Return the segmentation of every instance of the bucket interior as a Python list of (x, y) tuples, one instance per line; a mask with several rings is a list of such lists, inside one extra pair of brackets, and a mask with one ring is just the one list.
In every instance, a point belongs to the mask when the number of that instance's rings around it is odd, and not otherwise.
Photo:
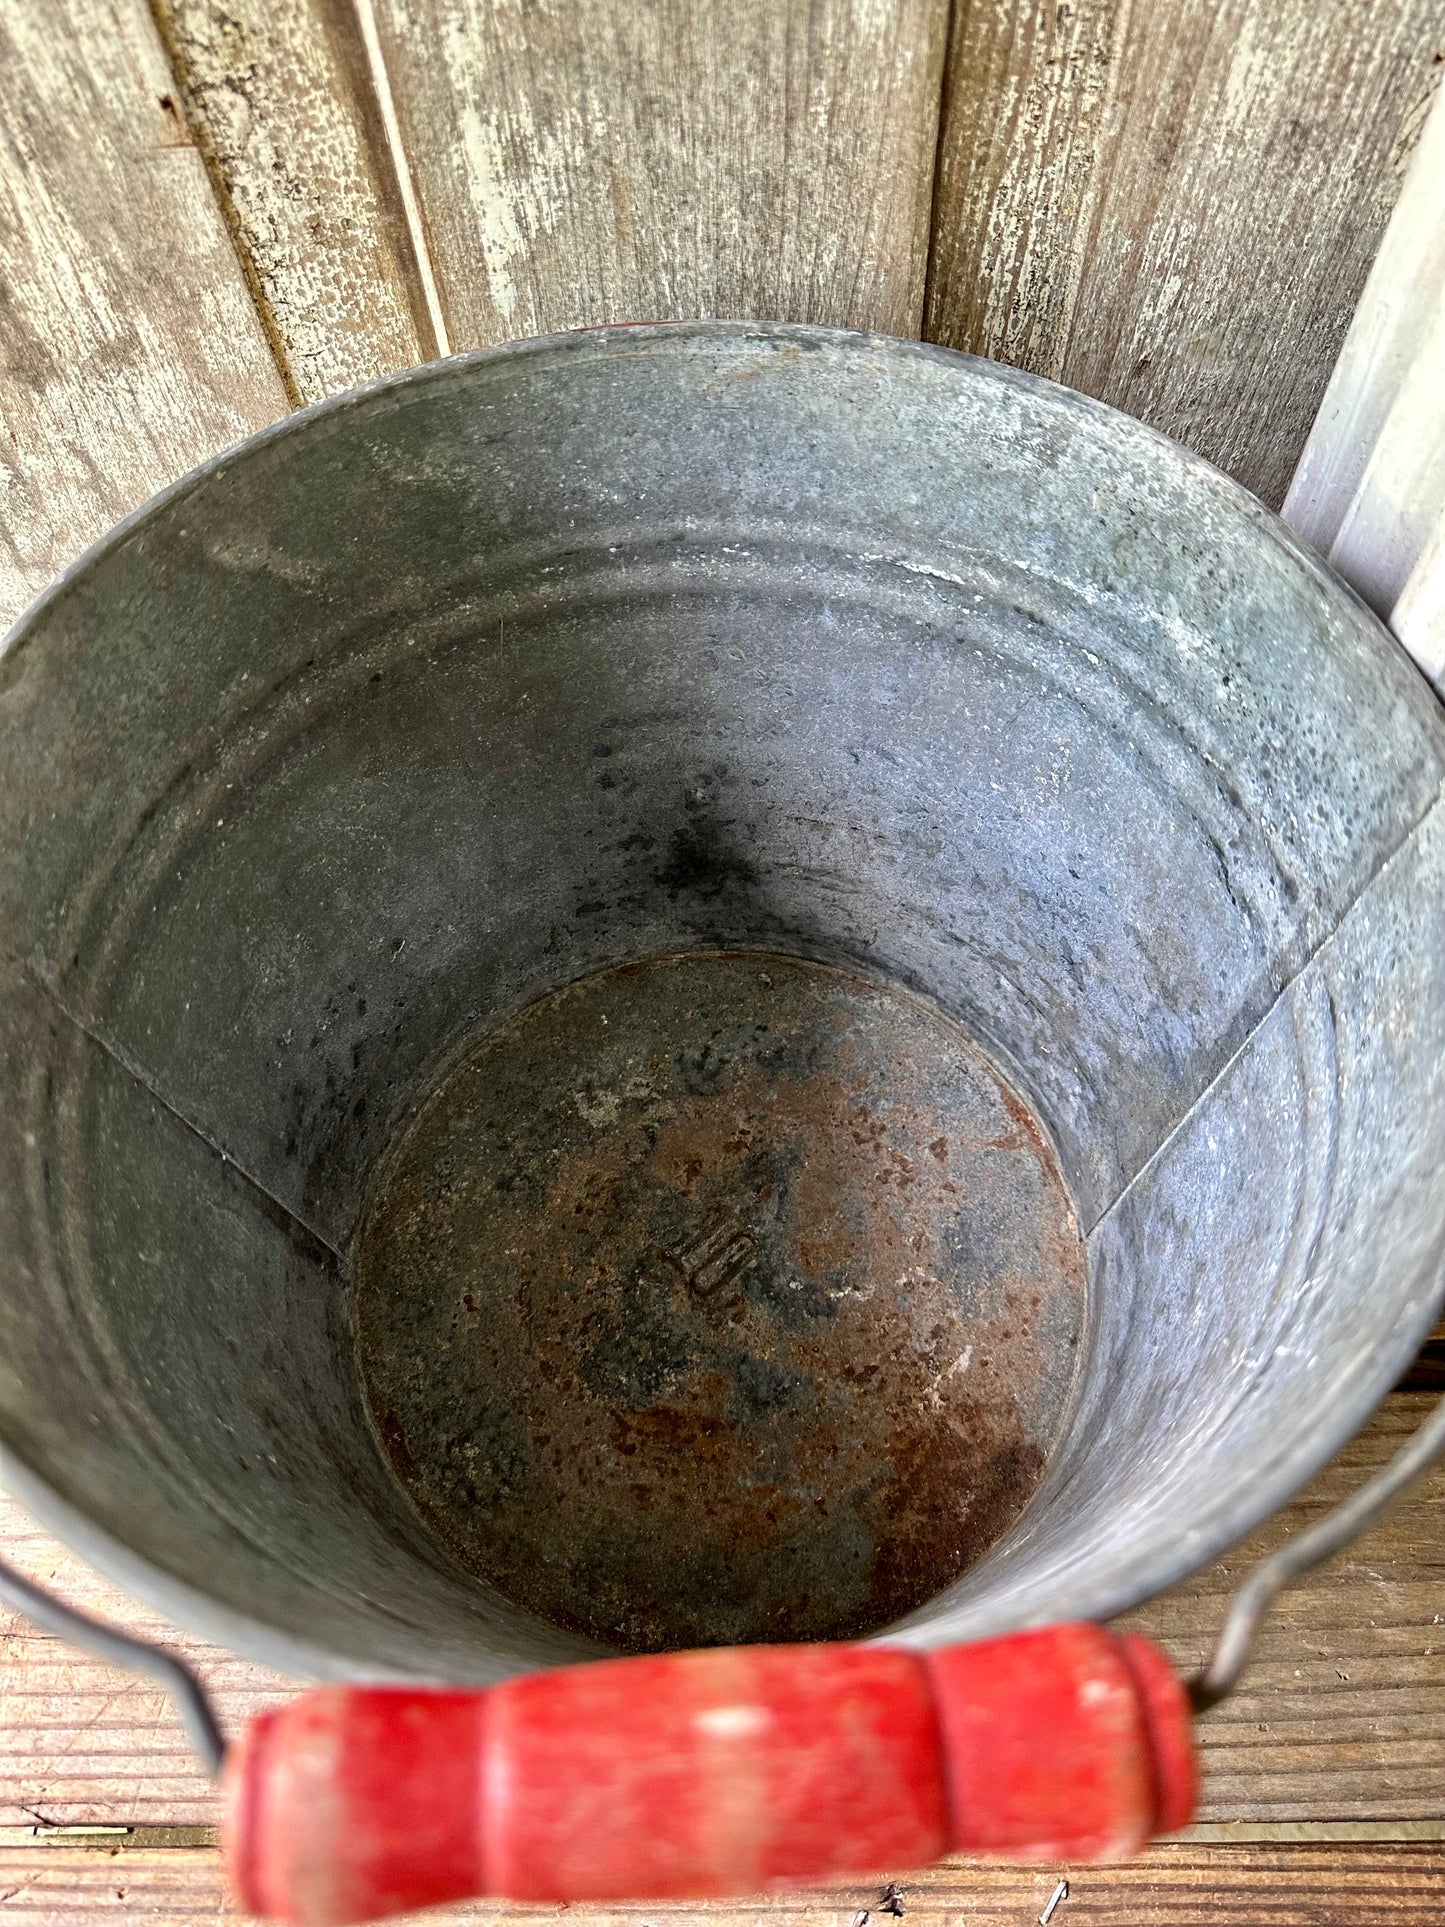
[(1047, 384), (928, 349), (806, 330), (699, 327), (583, 336), (443, 365), (308, 415), (201, 473), (112, 539), (30, 615), (0, 666), (5, 1076), (0, 1425), (12, 1482), (78, 1544), (191, 1623), (285, 1665), (470, 1679), (611, 1649), (875, 1633), (921, 1644), (1128, 1606), (1227, 1545), (1311, 1473), (1378, 1399), (1428, 1324), (1442, 1287), (1444, 732), (1434, 696), (1380, 627), (1237, 488), (1135, 423)]

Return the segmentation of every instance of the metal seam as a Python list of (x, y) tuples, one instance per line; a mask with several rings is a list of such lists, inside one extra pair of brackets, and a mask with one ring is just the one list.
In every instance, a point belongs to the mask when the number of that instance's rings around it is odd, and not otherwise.
[(1251, 1026), (1247, 1034), (1150, 1155), (1085, 1232), (1086, 1242), (1091, 1241), (1184, 1131), (1201, 1108), (1252, 1046), (1256, 1037), (1295, 987), (1339, 936), (1346, 922), (1388, 869), (1415, 843), (1434, 815), (1445, 806), (1445, 782), (1441, 784), (1414, 824), (1377, 861), (1370, 873), (1313, 948), (1273, 996), (1265, 1010)]

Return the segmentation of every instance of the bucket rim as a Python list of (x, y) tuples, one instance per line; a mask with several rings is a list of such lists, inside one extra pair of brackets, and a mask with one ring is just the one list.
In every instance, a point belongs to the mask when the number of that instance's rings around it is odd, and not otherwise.
[[(1380, 647), (1404, 660), (1438, 707), (1445, 699), (1376, 614), (1266, 505), (1209, 461), (1123, 411), (1049, 379), (990, 360), (917, 340), (794, 322), (693, 320), (619, 325), (532, 337), (416, 365), (310, 404), (236, 442), (189, 470), (121, 519), (58, 574), (0, 638), (0, 685), (22, 649), (41, 632), (46, 617), (94, 568), (189, 494), (274, 445), (326, 435), (333, 424), (400, 399), (459, 383), (495, 366), (563, 364), (571, 357), (636, 356), (716, 343), (758, 348), (798, 346), (896, 365), (938, 366), (985, 388), (1019, 393), (1061, 407), (1077, 421), (1119, 434), (1207, 488), (1247, 521), (1335, 601), (1347, 605)], [(1077, 1590), (1067, 1616), (1108, 1620), (1152, 1598), (1215, 1558), (1271, 1515), (1321, 1469), (1364, 1424), (1404, 1369), (1445, 1304), (1444, 1253), (1412, 1316), (1398, 1321), (1342, 1373), (1321, 1422), (1306, 1444), (1275, 1464), (1251, 1489), (1248, 1502), (1190, 1539), (1187, 1521), (1131, 1579)], [(312, 1679), (417, 1679), (437, 1675), (370, 1663), (293, 1636), (253, 1614), (233, 1609), (126, 1545), (28, 1465), (22, 1455), (0, 1442), (0, 1484), (43, 1525), (96, 1570), (189, 1632), (277, 1670)], [(968, 1638), (984, 1637), (1016, 1625), (1045, 1623), (1045, 1616), (1014, 1617), (1001, 1608), (993, 1620), (985, 1607), (969, 1627)], [(877, 1634), (871, 1643), (924, 1648), (934, 1643), (929, 1627), (903, 1625)]]

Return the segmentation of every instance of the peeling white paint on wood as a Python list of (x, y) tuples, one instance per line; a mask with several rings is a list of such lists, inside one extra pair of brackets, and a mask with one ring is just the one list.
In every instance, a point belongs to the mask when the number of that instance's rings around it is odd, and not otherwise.
[(1437, 516), (1432, 532), (1416, 562), (1390, 618), (1395, 633), (1423, 671), (1445, 697), (1445, 516)]
[(1445, 101), (1438, 88), (1394, 212), (1379, 249), (1284, 504), (1284, 519), (1322, 554), (1329, 555), (1345, 523), (1390, 416), (1445, 309)]
[(6, 0), (0, 11), (0, 489), (0, 620), (8, 621), (91, 540), (156, 490), (217, 450), (285, 412), (288, 402), (198, 154), (175, 105), (173, 81), (144, 0), (117, 0), (102, 9), (86, 0)]
[(1080, 0), (1074, 6), (961, 0), (955, 14), (944, 107), (926, 329), (928, 336), (1062, 380), (1070, 327), (1088, 257), (1089, 219), (1108, 109), (1120, 70), (1119, 39), (1128, 9), (1117, 0)]
[[(61, 1824), (215, 1825), (218, 1797), (163, 1689), (146, 1677), (122, 1671), (35, 1627), (21, 1614), (0, 1606), (0, 1827), (43, 1820)], [(248, 1719), (295, 1691), (295, 1681), (188, 1635), (106, 1579), (45, 1532), (16, 1501), (0, 1491), (0, 1558), (81, 1611), (169, 1646), (197, 1670), (214, 1702), (225, 1731), (237, 1734)]]
[(920, 325), (947, 0), (589, 0), (374, 0), (378, 26), (451, 336), (458, 348), (597, 323), (704, 315), (801, 319), (915, 335)]
[(1445, 685), (1445, 93), (1438, 90), (1396, 206), (1285, 503), (1285, 517), (1393, 628), (1428, 677)]
[(203, 145), (240, 248), (251, 269), (296, 399), (310, 401), (429, 358), (438, 351), (358, 15), (350, 0), (152, 0), (192, 124)]
[[(1445, 302), (1437, 296), (1436, 311), (1404, 373), (1329, 553), (1330, 563), (1377, 612), (1388, 620), (1432, 534), (1445, 516)], [(1439, 219), (1445, 229), (1444, 204)]]
[[(1241, 1689), (1199, 1726), (1204, 1821), (1337, 1822), (1445, 1817), (1445, 1644), (1438, 1621), (1445, 1466), (1421, 1479), (1360, 1546), (1284, 1595), (1266, 1622)], [(47, 1636), (0, 1609), (0, 1825), (32, 1821), (209, 1825), (219, 1818), (217, 1797), (158, 1688)], [(1217, 1561), (1131, 1614), (1125, 1625), (1162, 1641), (1182, 1670), (1194, 1666), (1213, 1639), (1240, 1574), (1257, 1558), (1340, 1502), (1402, 1446), (1429, 1410), (1429, 1394), (1393, 1393), (1331, 1465), (1223, 1564)], [(87, 1567), (0, 1493), (0, 1556), (82, 1609), (172, 1644), (199, 1671), (229, 1733), (292, 1687), (284, 1678), (181, 1633)], [(663, 1920), (747, 1927), (833, 1927), (859, 1911), (839, 1909), (835, 1893), (810, 1904), (665, 1909)], [(1207, 1890), (1202, 1913), (1108, 1911), (1106, 1921), (1219, 1927)], [(492, 1927), (549, 1917), (483, 1908), (418, 1920)], [(935, 1914), (910, 1900), (908, 1917), (942, 1926), (976, 1917), (954, 1892)], [(572, 1917), (592, 1927), (639, 1927), (656, 1913), (586, 1911)], [(23, 1914), (29, 1927), (77, 1927), (90, 1915), (78, 1908), (57, 1916)], [(1326, 1921), (1389, 1919), (1389, 1914), (1324, 1913)], [(1244, 1909), (1237, 1927), (1259, 1927), (1260, 1913)], [(195, 1927), (200, 1916), (185, 1911), (170, 1927)], [(1021, 1909), (984, 1919), (1026, 1920)], [(1427, 1895), (1438, 1927), (1438, 1894)], [(1051, 1889), (1044, 1879), (1034, 1916)]]

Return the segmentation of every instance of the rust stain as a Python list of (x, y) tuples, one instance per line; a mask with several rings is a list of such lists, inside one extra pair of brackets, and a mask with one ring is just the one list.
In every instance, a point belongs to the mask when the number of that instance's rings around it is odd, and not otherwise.
[(637, 963), (549, 995), (491, 1034), (443, 1081), (390, 1158), (361, 1237), (358, 1298), (362, 1370), (394, 1469), (440, 1538), (479, 1575), (536, 1615), (627, 1651), (747, 1640), (860, 1636), (925, 1601), (972, 1563), (1017, 1515), (1039, 1480), (1068, 1385), (1082, 1316), (1084, 1259), (1066, 1194), (1045, 1139), (1023, 1105), (956, 1027), (925, 1004), (836, 971), (771, 955), (727, 953)]

